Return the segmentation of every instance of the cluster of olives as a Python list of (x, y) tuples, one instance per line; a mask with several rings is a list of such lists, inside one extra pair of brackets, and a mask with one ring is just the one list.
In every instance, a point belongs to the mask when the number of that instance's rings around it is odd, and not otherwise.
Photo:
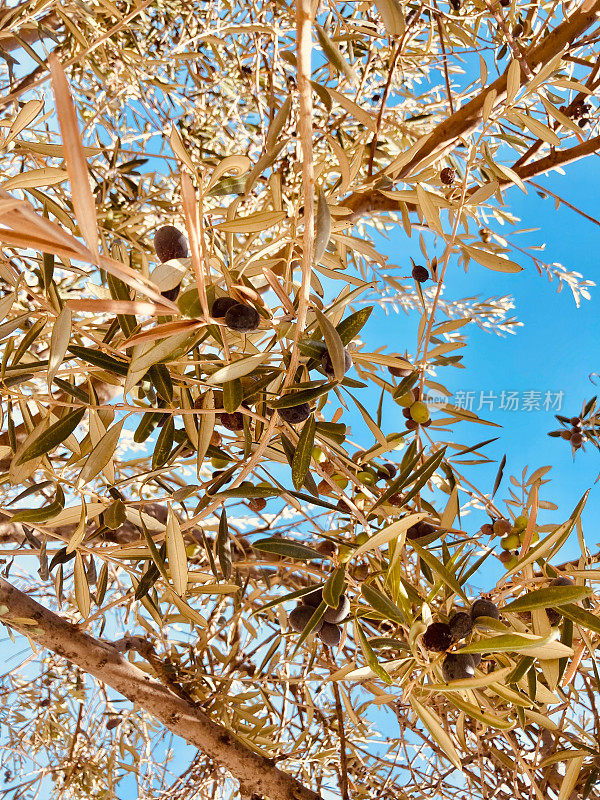
[(403, 409), (403, 415), (406, 419), (406, 428), (409, 430), (415, 430), (418, 426), (427, 427), (432, 423), (428, 406), (420, 398), (420, 393), (417, 388), (413, 388), (403, 395), (400, 396), (396, 401)]
[(415, 540), (427, 537), (433, 534), (437, 530), (431, 523), (421, 520), (408, 528), (406, 532), (406, 538), (410, 540)]
[(585, 438), (582, 428), (582, 421), (580, 417), (573, 417), (564, 422), (563, 420), (563, 424), (569, 424), (570, 427), (553, 433), (570, 442), (574, 450), (580, 449), (582, 446)]
[[(347, 618), (350, 611), (350, 602), (346, 595), (341, 594), (337, 608), (328, 607), (313, 630), (325, 645), (336, 647), (341, 641), (341, 629), (340, 625)], [(323, 590), (320, 588), (303, 596), (302, 601), (288, 616), (290, 626), (297, 632), (302, 632), (317, 609), (323, 601)]]
[[(573, 105), (569, 113), (569, 115), (572, 119), (577, 120), (580, 128), (584, 128), (590, 121), (589, 116), (592, 110), (591, 105), (582, 99), (578, 99)], [(561, 106), (560, 109), (565, 114), (568, 110), (565, 106)]]
[(225, 325), (231, 330), (242, 333), (252, 332), (258, 329), (260, 324), (260, 315), (254, 307), (240, 302), (232, 298), (224, 296), (216, 298), (210, 310), (211, 315), (214, 319), (223, 320)]
[[(436, 622), (429, 625), (423, 636), (423, 644), (428, 651), (440, 653), (445, 652), (454, 644), (470, 635), (477, 619), (481, 617), (490, 617), (497, 620), (500, 616), (497, 606), (487, 598), (481, 597), (474, 602), (469, 611), (457, 611), (450, 618), (448, 623)], [(442, 673), (446, 681), (473, 677), (475, 668), (481, 662), (481, 656), (477, 654), (468, 654), (457, 651), (446, 655), (442, 664)]]
[[(528, 521), (528, 517), (524, 515), (517, 516), (512, 524), (508, 519), (502, 518), (494, 520), (493, 523), (484, 524), (481, 528), (482, 534), (492, 535), (497, 537), (501, 537), (500, 544), (503, 551), (499, 557), (503, 564), (510, 570), (517, 564), (519, 550), (525, 538)], [(539, 533), (534, 529), (531, 539), (532, 544), (539, 541)]]
[[(397, 472), (397, 466), (389, 461), (382, 464), (372, 464), (366, 465), (356, 473), (356, 478), (363, 485), (372, 488), (381, 480), (389, 481), (394, 478)], [(349, 486), (349, 480), (345, 475), (335, 472), (335, 466), (329, 461), (319, 446), (314, 446), (312, 453), (313, 459), (320, 464), (323, 472), (343, 491)], [(327, 495), (334, 493), (329, 481), (325, 479), (318, 484), (319, 493)], [(364, 493), (358, 492), (355, 500), (360, 503), (369, 499)], [(358, 451), (353, 458), (356, 459), (363, 451)], [(344, 505), (340, 508), (344, 510), (348, 507)]]

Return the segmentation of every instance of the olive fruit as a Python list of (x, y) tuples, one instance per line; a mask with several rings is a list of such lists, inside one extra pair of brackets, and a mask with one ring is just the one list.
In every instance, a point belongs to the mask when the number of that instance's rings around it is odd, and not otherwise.
[(158, 229), (155, 234), (153, 243), (156, 254), (161, 262), (165, 262), (174, 259), (186, 258), (188, 255), (188, 247), (185, 235), (175, 227), (170, 225), (165, 225)]
[(565, 576), (559, 576), (551, 582), (550, 586), (573, 586), (574, 584), (573, 580)]
[(227, 310), (225, 314), (225, 325), (232, 330), (243, 333), (253, 331), (259, 328), (260, 320), (260, 316), (258, 312), (254, 307), (241, 303), (236, 303)]
[[(335, 377), (332, 360), (328, 350), (322, 355), (320, 363), (322, 368), (328, 377)], [(344, 349), (344, 373), (348, 371), (352, 365), (352, 359), (348, 351)]]
[(472, 678), (476, 672), (474, 672), (475, 666), (472, 658), (469, 654), (449, 653), (445, 658), (442, 664), (442, 672), (444, 680), (448, 681)]
[(447, 623), (436, 622), (429, 625), (423, 636), (423, 644), (427, 650), (435, 652), (444, 652), (450, 647), (453, 641), (452, 631)]
[(448, 623), (452, 636), (454, 641), (458, 641), (469, 635), (473, 629), (473, 622), (469, 613), (462, 611), (460, 611), (453, 614)]
[(263, 511), (266, 507), (267, 503), (266, 499), (258, 497), (259, 498), (254, 498), (250, 499), (248, 504), (250, 509), (255, 512), (259, 512)]
[(410, 540), (422, 538), (430, 535), (436, 531), (435, 527), (430, 523), (422, 520), (416, 523), (407, 529), (406, 534), (406, 538)]
[(377, 481), (377, 475), (369, 470), (362, 470), (357, 473), (357, 479), (364, 485), (370, 486), (374, 485)]
[(472, 606), (470, 610), (471, 619), (475, 620), (483, 616), (490, 617), (496, 620), (500, 619), (500, 613), (498, 608), (491, 600), (484, 598), (478, 598)]
[(293, 425), (301, 423), (310, 416), (310, 407), (309, 403), (301, 403), (300, 405), (277, 409), (279, 416), (286, 422)]
[(486, 523), (481, 526), (480, 532), (484, 535), (493, 535), (494, 533), (493, 527), (490, 523)]
[(521, 516), (516, 517), (514, 521), (514, 527), (519, 531), (523, 530), (527, 527), (528, 521), (528, 517), (524, 515), (519, 515)]
[[(396, 377), (408, 377), (414, 371), (412, 367), (388, 366), (387, 368), (390, 374)], [(401, 358), (404, 358), (398, 354), (392, 354), (396, 357)]]
[(315, 548), (321, 555), (331, 558), (335, 554), (337, 550), (337, 546), (334, 541), (326, 540), (317, 544)]
[(500, 561), (503, 563), (507, 570), (511, 570), (517, 565), (518, 561), (518, 555), (514, 552), (507, 551), (503, 551), (499, 557)]
[(319, 606), (323, 600), (323, 588), (318, 588), (312, 592), (307, 594), (302, 597), (302, 601), (304, 604), (315, 608)]
[(347, 595), (341, 595), (337, 608), (328, 607), (323, 616), (324, 621), (333, 624), (339, 623), (348, 616), (350, 609), (350, 602), (346, 596)]
[(396, 401), (401, 407), (406, 408), (410, 408), (418, 399), (417, 390), (413, 389), (396, 399)]
[(461, 0), (449, 0), (450, 4), (450, 5), (455, 12), (456, 12), (460, 11), (461, 5)]
[(427, 268), (421, 265), (415, 265), (412, 270), (411, 274), (415, 281), (419, 283), (423, 283), (431, 277)]
[(174, 301), (176, 300), (179, 294), (181, 286), (181, 282), (174, 287), (170, 289), (165, 290), (161, 292), (161, 295), (167, 299), (167, 300)]
[(382, 478), (388, 479), (392, 479), (396, 476), (397, 472), (397, 468), (394, 464), (389, 462), (385, 462), (385, 463), (377, 467), (378, 474)]
[(337, 625), (326, 622), (325, 621), (318, 633), (318, 636), (324, 644), (333, 647), (335, 647), (339, 645), (341, 638), (341, 630)]
[(232, 298), (228, 297), (219, 297), (213, 302), (211, 309), (211, 316), (217, 319), (225, 317), (226, 314), (229, 309), (238, 304), (238, 302)]
[(430, 415), (429, 410), (426, 404), (420, 401), (419, 401), (412, 404), (410, 408), (410, 413), (411, 417), (417, 424), (421, 424), (425, 423), (430, 419)]
[(503, 536), (508, 535), (511, 531), (512, 527), (510, 523), (507, 519), (501, 518), (502, 519), (495, 520), (493, 524), (493, 531), (496, 536)]
[(519, 534), (516, 532), (512, 532), (505, 536), (501, 540), (501, 547), (505, 550), (514, 550), (519, 547), (520, 541)]
[(242, 430), (244, 426), (244, 419), (241, 412), (228, 413), (224, 412), (219, 415), (220, 423), (221, 425), (229, 430), (234, 431)]
[(456, 176), (455, 170), (451, 167), (446, 167), (441, 170), (440, 175), (440, 179), (443, 184), (450, 186), (454, 184)]
[(406, 429), (410, 431), (415, 430), (419, 427), (419, 424), (412, 419), (407, 419), (406, 424)]
[(318, 463), (323, 463), (327, 460), (327, 456), (323, 452), (320, 447), (314, 446), (312, 450), (312, 458)]
[[(291, 627), (298, 632), (302, 632), (305, 628), (315, 611), (314, 608), (304, 605), (300, 605), (289, 614), (288, 619)], [(313, 630), (313, 632), (319, 632), (323, 624), (323, 620), (321, 618)]]

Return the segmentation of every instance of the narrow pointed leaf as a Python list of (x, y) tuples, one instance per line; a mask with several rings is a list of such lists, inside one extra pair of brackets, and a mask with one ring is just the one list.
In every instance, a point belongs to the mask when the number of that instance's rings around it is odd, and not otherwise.
[(86, 408), (70, 412), (47, 429), (25, 449), (16, 462), (16, 464), (20, 464), (45, 454), (49, 452), (70, 436), (77, 427), (85, 414)]
[(316, 429), (316, 424), (314, 414), (311, 414), (304, 424), (299, 439), (293, 458), (292, 465), (292, 479), (294, 486), (297, 490), (301, 489), (310, 466), (310, 462), (313, 448)]

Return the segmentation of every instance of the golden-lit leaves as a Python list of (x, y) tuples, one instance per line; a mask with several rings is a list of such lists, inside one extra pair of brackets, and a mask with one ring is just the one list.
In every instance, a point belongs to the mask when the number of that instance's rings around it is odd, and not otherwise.
[(179, 522), (171, 507), (169, 507), (166, 529), (166, 542), (167, 554), (171, 576), (174, 588), (179, 596), (183, 596), (186, 591), (188, 579), (188, 572), (187, 559), (184, 540)]
[(99, 258), (96, 214), (95, 203), (90, 186), (87, 166), (83, 150), (74, 104), (63, 68), (56, 54), (51, 54), (48, 60), (56, 103), (56, 109), (65, 151), (65, 159), (70, 181), (74, 208), (81, 231), (88, 247), (94, 257)]

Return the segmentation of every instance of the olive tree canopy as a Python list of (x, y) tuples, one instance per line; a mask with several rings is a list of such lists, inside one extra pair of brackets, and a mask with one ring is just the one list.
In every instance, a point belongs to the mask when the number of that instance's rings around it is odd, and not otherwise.
[[(559, 170), (598, 151), (599, 1), (438, 0), (178, 2), (174, 0), (32, 2), (0, 12), (3, 183), (0, 187), (0, 613), (8, 656), (2, 680), (1, 798), (119, 798), (327, 800), (451, 798), (598, 798), (600, 720), (597, 709), (598, 573), (580, 521), (586, 495), (567, 510), (553, 505), (547, 466), (507, 478), (501, 461), (494, 486), (478, 475), (499, 427), (454, 402), (445, 384), (462, 359), (473, 325), (500, 335), (519, 332), (511, 295), (447, 299), (456, 270), (532, 271), (569, 289), (576, 303), (589, 299), (590, 281), (539, 250), (521, 247), (510, 199), (529, 187), (561, 205)], [(414, 339), (376, 348), (373, 321), (382, 308), (414, 318)], [(594, 399), (555, 433), (574, 449), (597, 444)], [(420, 244), (421, 263), (381, 255), (381, 234)], [(500, 557), (503, 578), (486, 586), (486, 566)], [(575, 538), (581, 556), (566, 564), (560, 548)]]

